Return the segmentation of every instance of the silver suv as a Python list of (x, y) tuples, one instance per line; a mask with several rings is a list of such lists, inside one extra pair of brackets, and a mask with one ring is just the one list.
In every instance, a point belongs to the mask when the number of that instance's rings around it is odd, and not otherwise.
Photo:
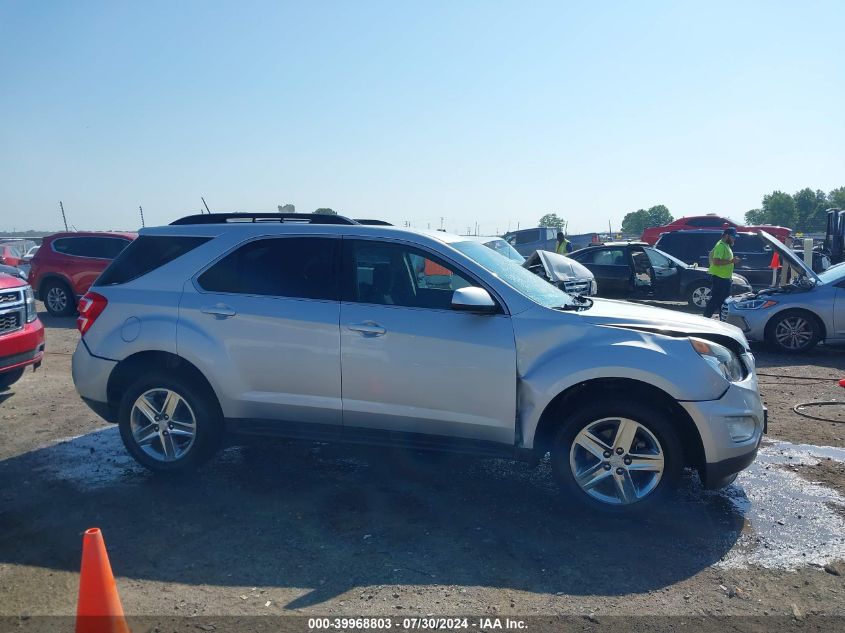
[(753, 461), (767, 422), (747, 341), (739, 329), (713, 320), (618, 301), (573, 297), (480, 243), (445, 234), (360, 225), (344, 218), (217, 214), (184, 218), (169, 226), (148, 229), (111, 264), (80, 303), (78, 324), (82, 337), (73, 358), (73, 378), (80, 396), (102, 417), (118, 424), (126, 448), (141, 465), (159, 472), (193, 467), (212, 456), (225, 435), (251, 434), (432, 449), (538, 461), (548, 455), (561, 490), (592, 507), (620, 513), (647, 506), (669, 493), (686, 466), (697, 469), (707, 487), (724, 486)]

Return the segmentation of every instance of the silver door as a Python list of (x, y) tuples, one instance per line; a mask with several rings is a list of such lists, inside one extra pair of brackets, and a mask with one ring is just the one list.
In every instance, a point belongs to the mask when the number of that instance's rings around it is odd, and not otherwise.
[(280, 423), (316, 423), (342, 425), (341, 415), (339, 315), (339, 238), (321, 237), (279, 237), (251, 241), (239, 247), (187, 283), (181, 303), (177, 340), (178, 351), (191, 350), (200, 355), (200, 369), (209, 375), (227, 418), (274, 420)]
[(457, 275), (454, 268), (430, 254), (405, 246), (381, 241), (345, 240), (345, 266), (352, 266), (351, 294), (340, 308), (344, 434), (354, 427), (483, 440), (514, 444), (516, 400), (516, 365), (514, 337), (510, 317), (504, 314), (486, 315), (455, 311), (450, 308), (452, 290), (471, 284), (466, 276)]

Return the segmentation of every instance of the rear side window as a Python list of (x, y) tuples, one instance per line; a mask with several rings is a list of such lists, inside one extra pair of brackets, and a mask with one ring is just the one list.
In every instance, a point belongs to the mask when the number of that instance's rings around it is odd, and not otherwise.
[(755, 253), (761, 253), (765, 251), (764, 247), (765, 245), (762, 239), (755, 236), (745, 235), (737, 235), (737, 236), (733, 250), (738, 252)]
[(117, 258), (101, 275), (96, 282), (96, 286), (119, 285), (138, 278), (172, 261), (211, 239), (204, 237), (174, 236), (140, 236), (121, 252)]
[(716, 217), (708, 217), (704, 218), (697, 218), (689, 220), (687, 223), (688, 226), (699, 227), (720, 227), (726, 224), (723, 218)]
[(623, 266), (627, 266), (628, 264), (624, 251), (620, 249), (597, 249), (588, 253), (579, 261), (596, 265)]
[(130, 241), (124, 238), (110, 237), (72, 237), (56, 239), (53, 243), (53, 248), (56, 252), (72, 256), (106, 259), (114, 259), (129, 245)]
[(524, 231), (515, 234), (513, 243), (518, 245), (532, 243), (536, 242), (540, 240), (540, 235), (539, 230), (530, 230)]
[(299, 238), (275, 238), (255, 240), (238, 248), (208, 269), (197, 279), (200, 287), (209, 292), (214, 292), (329, 300), (339, 300), (339, 267), (340, 239), (303, 237)]

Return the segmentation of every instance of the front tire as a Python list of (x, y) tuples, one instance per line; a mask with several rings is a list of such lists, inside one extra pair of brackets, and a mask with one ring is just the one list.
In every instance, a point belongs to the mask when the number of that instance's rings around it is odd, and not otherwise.
[(692, 285), (689, 290), (687, 300), (690, 307), (701, 310), (705, 309), (712, 295), (712, 290), (710, 284), (701, 282)]
[(23, 376), (24, 372), (24, 367), (2, 373), (0, 373), (0, 391), (6, 390)]
[(820, 325), (816, 316), (804, 311), (795, 310), (784, 312), (774, 317), (766, 327), (766, 338), (769, 343), (780, 351), (788, 353), (800, 353), (809, 351), (820, 341), (822, 334)]
[(55, 317), (63, 317), (70, 316), (76, 310), (76, 302), (72, 292), (66, 283), (56, 280), (48, 280), (42, 286), (40, 293), (49, 314)]
[(551, 453), (553, 471), (563, 493), (592, 510), (612, 514), (628, 514), (652, 507), (664, 499), (677, 485), (683, 469), (683, 457), (681, 445), (667, 415), (659, 410), (631, 399), (618, 397), (580, 407), (559, 430), (554, 440)]
[(221, 413), (214, 397), (205, 386), (166, 373), (154, 374), (137, 379), (125, 392), (119, 409), (119, 425), (121, 437), (128, 451), (139, 464), (155, 472), (184, 471), (194, 469), (210, 458), (219, 447), (223, 429)]

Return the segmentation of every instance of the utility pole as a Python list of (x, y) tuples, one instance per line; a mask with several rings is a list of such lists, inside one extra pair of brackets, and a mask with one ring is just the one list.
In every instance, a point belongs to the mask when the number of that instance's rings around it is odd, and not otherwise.
[(144, 218), (142, 206), (139, 205), (140, 216), (141, 220), (142, 228), (145, 227), (145, 223)]
[(62, 217), (66, 232), (69, 230), (63, 205), (62, 201), (60, 201), (60, 206)]

